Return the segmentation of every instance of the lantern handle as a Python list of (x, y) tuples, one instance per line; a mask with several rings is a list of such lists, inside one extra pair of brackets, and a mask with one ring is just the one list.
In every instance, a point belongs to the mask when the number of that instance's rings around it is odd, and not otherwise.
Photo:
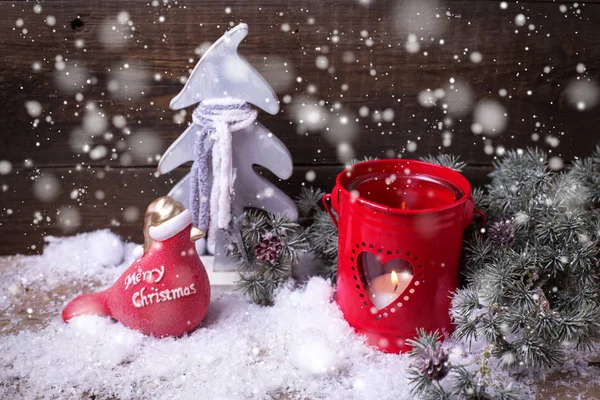
[(333, 222), (336, 228), (338, 228), (338, 221), (331, 209), (331, 207), (328, 201), (328, 200), (331, 201), (332, 194), (327, 194), (322, 197), (322, 201), (325, 207), (325, 208)]
[(480, 228), (484, 228), (487, 220), (487, 217), (484, 211), (477, 209), (476, 210), (475, 208), (474, 213), (479, 215), (481, 217), (480, 220)]
[(470, 194), (465, 204), (464, 215), (465, 222), (463, 227), (465, 228), (471, 225), (473, 221), (473, 214), (478, 214), (480, 217), (480, 228), (484, 228), (487, 220), (487, 217), (484, 211), (475, 208), (475, 203), (473, 198)]

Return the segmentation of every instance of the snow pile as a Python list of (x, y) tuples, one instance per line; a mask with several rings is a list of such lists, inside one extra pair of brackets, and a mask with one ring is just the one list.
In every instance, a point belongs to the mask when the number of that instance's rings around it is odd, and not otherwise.
[[(61, 285), (84, 281), (89, 284), (93, 281), (106, 285), (111, 284), (133, 260), (132, 255), (135, 244), (125, 243), (116, 235), (108, 230), (100, 230), (65, 238), (61, 238), (49, 236), (45, 238), (46, 246), (42, 255), (28, 257), (21, 259), (18, 267), (3, 269), (0, 281), (0, 293), (8, 293), (13, 296), (28, 296), (27, 292), (32, 289), (44, 292), (49, 292)], [(0, 307), (5, 308), (16, 299), (7, 296), (0, 296)]]
[[(40, 330), (26, 330), (16, 334), (0, 334), (0, 398), (22, 399), (35, 398), (83, 398), (92, 395), (106, 398), (217, 399), (406, 399), (411, 397), (406, 370), (410, 362), (406, 355), (384, 354), (365, 345), (363, 338), (354, 333), (331, 298), (333, 291), (329, 283), (320, 278), (312, 278), (305, 287), (296, 290), (291, 286), (279, 292), (273, 307), (262, 307), (250, 303), (239, 293), (221, 294), (212, 299), (208, 314), (201, 327), (184, 338), (157, 339), (145, 336), (107, 318), (91, 316), (78, 317), (66, 325), (60, 318), (60, 311), (71, 298), (59, 297), (38, 312), (55, 316)], [(97, 281), (98, 290), (111, 284), (132, 261), (133, 244), (125, 244), (109, 231), (100, 231), (64, 239), (49, 238), (44, 255), (28, 258), (22, 267), (0, 270), (1, 285), (18, 285), (22, 292), (18, 295), (9, 291), (2, 300), (23, 308), (24, 300), (33, 292), (25, 290), (35, 286), (50, 293), (54, 287), (79, 281), (83, 283)], [(452, 362), (464, 365), (475, 361), (459, 348), (454, 348)], [(507, 378), (506, 372), (497, 371), (498, 377)]]
[[(159, 398), (254, 399), (284, 396), (288, 398), (409, 398), (406, 371), (409, 360), (404, 356), (383, 354), (366, 346), (362, 338), (354, 334), (331, 299), (333, 291), (329, 283), (314, 277), (303, 289), (286, 288), (278, 296), (274, 307), (262, 307), (251, 304), (239, 293), (230, 293), (213, 298), (208, 314), (201, 328), (182, 338), (157, 339), (144, 336), (106, 318), (90, 316), (78, 317), (66, 325), (60, 318), (60, 311), (71, 298), (60, 299), (35, 312), (54, 314), (49, 324), (40, 330), (26, 330), (17, 334), (0, 336), (0, 398), (77, 398), (95, 394), (101, 397), (136, 398)], [(7, 304), (19, 304), (34, 288), (48, 292), (64, 284), (97, 282), (98, 289), (112, 284), (132, 260), (133, 244), (125, 244), (110, 231), (99, 231), (66, 238), (47, 238), (47, 247), (42, 255), (26, 258), (20, 267), (1, 270), (1, 289), (14, 288), (1, 298)]]
[(44, 260), (50, 263), (47, 267), (56, 272), (66, 272), (84, 277), (95, 276), (100, 272), (103, 267), (112, 267), (118, 265), (124, 260), (125, 250), (125, 246), (120, 238), (116, 235), (108, 230), (102, 230), (93, 232), (80, 234), (76, 236), (66, 238), (62, 238), (49, 236), (45, 238), (47, 245), (42, 256)]
[(400, 399), (409, 397), (405, 369), (409, 361), (404, 356), (383, 354), (367, 347), (342, 318), (336, 306), (330, 302), (331, 286), (321, 278), (313, 278), (303, 290), (283, 290), (274, 307), (267, 308), (249, 304), (240, 294), (226, 294), (213, 301), (203, 326), (188, 336), (177, 339), (156, 339), (144, 336), (109, 320), (90, 316), (76, 318), (71, 324), (65, 324), (57, 317), (40, 332), (25, 332), (0, 338), (0, 382), (0, 397), (15, 398), (82, 396), (88, 393), (121, 398), (191, 398), (220, 399), (270, 398), (285, 394), (291, 398), (389, 398)]

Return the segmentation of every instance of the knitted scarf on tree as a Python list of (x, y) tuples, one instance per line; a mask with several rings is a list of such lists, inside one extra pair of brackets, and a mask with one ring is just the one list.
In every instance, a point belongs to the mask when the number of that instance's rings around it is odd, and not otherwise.
[[(255, 121), (257, 114), (244, 100), (230, 98), (208, 100), (202, 101), (192, 114), (193, 122), (201, 128), (195, 142), (195, 159), (191, 170), (190, 189), (190, 205), (194, 226), (209, 232), (208, 243), (214, 242), (217, 229), (226, 229), (231, 221), (231, 198), (233, 194), (234, 171), (232, 165), (232, 132), (243, 129), (251, 125)], [(209, 182), (209, 170), (208, 159), (212, 149), (212, 188)], [(210, 198), (207, 196), (210, 190)]]

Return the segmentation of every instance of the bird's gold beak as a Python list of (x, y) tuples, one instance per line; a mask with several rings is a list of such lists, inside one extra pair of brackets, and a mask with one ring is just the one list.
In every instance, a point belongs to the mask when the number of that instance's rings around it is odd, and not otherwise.
[(196, 241), (206, 236), (206, 232), (196, 227), (192, 227), (191, 231), (190, 236), (191, 241)]

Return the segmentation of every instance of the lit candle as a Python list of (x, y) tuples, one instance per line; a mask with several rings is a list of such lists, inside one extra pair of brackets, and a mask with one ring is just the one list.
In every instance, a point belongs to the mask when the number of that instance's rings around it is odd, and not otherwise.
[(374, 305), (379, 311), (395, 301), (403, 292), (410, 283), (412, 279), (412, 274), (406, 271), (399, 274), (394, 271), (378, 276), (371, 281), (366, 289), (369, 297)]

